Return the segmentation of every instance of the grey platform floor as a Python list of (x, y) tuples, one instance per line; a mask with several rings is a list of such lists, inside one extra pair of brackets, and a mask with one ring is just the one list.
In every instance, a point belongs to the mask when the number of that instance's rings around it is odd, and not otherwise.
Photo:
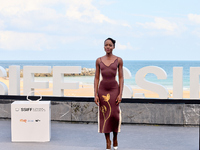
[[(105, 140), (103, 134), (97, 133), (97, 124), (83, 124), (71, 123), (57, 122), (51, 121), (51, 141), (42, 143), (11, 143), (11, 125), (10, 120), (0, 120), (0, 150), (105, 150)], [(121, 125), (121, 132), (118, 137), (119, 145), (119, 150), (199, 150), (199, 128), (197, 127), (158, 126), (143, 125)]]

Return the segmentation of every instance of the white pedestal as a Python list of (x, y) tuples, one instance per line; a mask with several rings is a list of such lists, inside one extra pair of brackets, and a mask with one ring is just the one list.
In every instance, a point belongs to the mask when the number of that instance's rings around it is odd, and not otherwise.
[(45, 142), (50, 141), (51, 133), (51, 106), (50, 101), (41, 101), (37, 102), (23, 101), (16, 101), (11, 104), (11, 126), (12, 142)]

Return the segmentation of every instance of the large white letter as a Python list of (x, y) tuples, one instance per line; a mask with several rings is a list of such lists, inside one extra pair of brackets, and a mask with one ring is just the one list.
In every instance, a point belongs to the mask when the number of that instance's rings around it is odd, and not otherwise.
[[(6, 85), (2, 82), (0, 82), (0, 95), (7, 95), (8, 93), (8, 89)], [(7, 75), (6, 70), (2, 67), (0, 65), (0, 77), (7, 77)]]
[(194, 99), (198, 99), (199, 97), (199, 79), (200, 71), (200, 67), (190, 67), (190, 98)]
[(78, 89), (79, 87), (79, 82), (64, 82), (64, 73), (68, 74), (75, 73), (81, 73), (81, 67), (79, 66), (54, 66), (53, 69), (53, 95), (58, 96), (64, 96), (64, 89)]
[(176, 99), (182, 99), (183, 97), (183, 67), (173, 67), (173, 98)]
[(166, 73), (162, 68), (154, 66), (147, 66), (142, 68), (136, 73), (135, 78), (136, 84), (142, 88), (145, 89), (158, 93), (160, 99), (167, 99), (168, 97), (168, 90), (164, 87), (161, 85), (150, 82), (146, 80), (145, 81), (145, 77), (148, 73), (152, 73), (156, 75), (158, 79), (165, 79), (167, 78), (167, 74)]
[[(132, 88), (128, 85), (124, 84), (124, 86), (122, 96), (124, 98), (131, 98), (133, 94), (133, 92)], [(123, 67), (123, 73), (124, 79), (130, 79), (131, 77), (131, 72), (125, 67)]]
[(51, 66), (24, 66), (23, 69), (23, 94), (26, 95), (30, 92), (33, 91), (31, 94), (34, 95), (34, 89), (37, 88), (46, 89), (44, 88), (49, 88), (49, 83), (48, 81), (44, 82), (34, 82), (34, 73), (51, 73)]
[(20, 95), (20, 66), (9, 66), (9, 95)]

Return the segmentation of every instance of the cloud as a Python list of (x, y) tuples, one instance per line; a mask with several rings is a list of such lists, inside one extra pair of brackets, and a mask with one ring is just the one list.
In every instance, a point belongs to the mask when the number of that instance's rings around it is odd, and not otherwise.
[(116, 44), (116, 48), (120, 50), (137, 50), (133, 48), (129, 42), (128, 43), (124, 45), (119, 43)]
[(0, 19), (0, 30), (4, 29), (5, 25), (4, 26), (4, 21)]
[(61, 47), (72, 46), (76, 42), (80, 42), (80, 39), (87, 39), (91, 36), (100, 34), (107, 35), (107, 32), (104, 33), (99, 30), (97, 32), (97, 28), (102, 28), (103, 31), (105, 26), (109, 29), (113, 25), (120, 25), (117, 23), (101, 13), (99, 9), (93, 4), (92, 0), (86, 0), (82, 1), (76, 0), (25, 0), (8, 0), (6, 1), (0, 2), (0, 50), (11, 50), (9, 51), (26, 50), (41, 51), (47, 49), (57, 49)]
[(99, 3), (101, 5), (110, 5), (116, 2), (117, 1), (110, 1), (112, 0), (106, 1), (108, 0), (100, 0)]
[(19, 15), (25, 12), (35, 11), (36, 10), (40, 9), (42, 5), (45, 1), (45, 0), (44, 1), (34, 0), (28, 0), (30, 1), (24, 0), (16, 0), (18, 1), (12, 0), (8, 0), (1, 2), (0, 9), (0, 13), (2, 13), (4, 15)]
[(130, 25), (127, 23), (122, 23), (122, 26), (130, 28), (132, 28), (131, 25)]
[(188, 19), (193, 22), (199, 24), (200, 24), (200, 15), (194, 14), (188, 14)]
[[(190, 22), (191, 21), (192, 22), (194, 26), (192, 31), (191, 32), (192, 34), (198, 36), (196, 37), (200, 37), (200, 30), (199, 26), (200, 22), (200, 15), (194, 14), (188, 14), (187, 16)], [(196, 26), (197, 24), (197, 28)]]
[(192, 31), (192, 34), (196, 35), (196, 36), (200, 37), (200, 28), (196, 28), (196, 29)]
[(0, 17), (5, 21), (5, 25), (7, 30), (25, 30), (34, 31), (34, 29), (38, 30), (46, 24), (50, 23), (47, 21), (56, 22), (58, 18), (62, 15), (58, 13), (56, 9), (51, 6), (56, 4), (56, 0), (41, 0), (43, 1), (37, 0), (16, 0), (18, 1), (12, 0), (8, 0), (3, 2), (2, 2), (0, 6)]
[(138, 23), (136, 24), (143, 26), (144, 28), (155, 29), (160, 30), (175, 31), (177, 28), (178, 30), (178, 25), (175, 23), (169, 21), (165, 19), (159, 17), (155, 17), (154, 20), (154, 22)]
[[(115, 22), (104, 15), (92, 4), (92, 0), (86, 0), (82, 1), (78, 0), (41, 0), (16, 0), (8, 0), (3, 2), (2, 2), (0, 6), (0, 14), (2, 14), (9, 17), (16, 16), (21, 18), (22, 17), (26, 16), (27, 14), (31, 14), (31, 17), (34, 18), (38, 17), (39, 19), (41, 18), (46, 20), (51, 19), (60, 18), (61, 16), (63, 20), (68, 18), (72, 20), (77, 20), (82, 22), (91, 23), (100, 23), (104, 22), (113, 23)], [(62, 12), (59, 10), (63, 9), (63, 11)]]
[[(54, 34), (73, 34), (82, 34), (86, 32), (94, 32), (91, 30), (96, 30), (96, 26), (104, 24), (111, 25), (115, 25), (120, 24), (101, 13), (94, 4), (92, 0), (86, 0), (82, 1), (76, 0), (35, 0), (8, 0), (1, 3), (0, 8), (0, 20), (3, 19), (4, 22), (3, 27), (1, 21), (0, 24), (0, 28), (3, 28), (7, 30), (25, 32), (31, 32), (48, 33), (50, 32)], [(90, 24), (88, 27), (88, 23)]]
[[(15, 31), (15, 33), (33, 33), (32, 35), (39, 33), (45, 35), (61, 35), (74, 38), (74, 36), (87, 37), (99, 34), (107, 36), (108, 32), (100, 32), (100, 27), (103, 31), (105, 26), (109, 29), (120, 24), (118, 23), (101, 13), (99, 9), (94, 5), (92, 0), (85, 0), (81, 1), (77, 0), (33, 0), (8, 0), (0, 3), (0, 31), (6, 31), (7, 35), (9, 31)], [(9, 47), (4, 45), (5, 49), (10, 49)], [(25, 46), (22, 46), (22, 49), (25, 49)], [(33, 49), (39, 49), (38, 47)]]
[(91, 0), (86, 0), (82, 1), (76, 0), (74, 0), (69, 3), (69, 7), (66, 12), (66, 16), (71, 19), (73, 20), (77, 20), (82, 22), (91, 23), (102, 23), (104, 22), (113, 23), (115, 22), (104, 15), (93, 5), (92, 6)]
[(49, 35), (48, 35), (41, 33), (23, 33), (11, 31), (0, 31), (0, 49), (7, 50), (12, 50), (10, 51), (16, 50), (14, 51), (21, 50), (26, 50), (41, 51), (45, 49), (55, 49), (61, 45), (65, 45), (64, 46), (68, 43), (72, 43), (77, 41), (81, 39), (81, 37), (77, 37), (73, 36), (69, 37), (65, 36)]
[(138, 17), (151, 18), (155, 18), (155, 16), (150, 15), (138, 14), (132, 14), (132, 16)]
[(46, 39), (44, 35), (39, 33), (21, 33), (10, 31), (1, 31), (0, 34), (0, 49), (7, 50), (42, 50), (42, 44), (43, 46), (45, 42), (46, 44)]

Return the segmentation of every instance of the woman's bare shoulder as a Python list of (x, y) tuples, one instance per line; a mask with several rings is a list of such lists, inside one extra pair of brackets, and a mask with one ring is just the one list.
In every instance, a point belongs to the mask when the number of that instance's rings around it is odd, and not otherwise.
[(118, 61), (119, 62), (123, 62), (122, 58), (121, 57), (117, 57)]
[(96, 63), (99, 64), (101, 60), (102, 57), (98, 57), (96, 60)]
[(96, 60), (97, 61), (95, 62), (100, 61), (101, 56), (100, 58), (99, 56)]

